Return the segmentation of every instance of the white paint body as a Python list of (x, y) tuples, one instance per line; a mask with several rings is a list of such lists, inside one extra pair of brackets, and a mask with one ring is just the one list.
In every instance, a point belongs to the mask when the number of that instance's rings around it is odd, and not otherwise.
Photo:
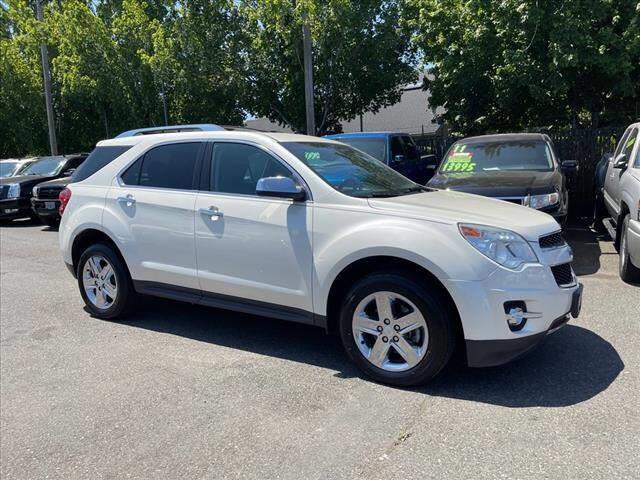
[[(269, 134), (228, 131), (152, 135), (108, 140), (98, 145), (134, 145), (130, 150), (82, 182), (71, 184), (72, 197), (63, 216), (59, 231), (60, 247), (66, 264), (72, 264), (72, 242), (87, 227), (102, 231), (114, 241), (122, 254), (134, 280), (149, 281), (301, 309), (318, 316), (326, 316), (329, 291), (338, 274), (355, 261), (374, 256), (390, 256), (410, 261), (428, 270), (444, 285), (457, 305), (466, 340), (512, 339), (547, 331), (553, 321), (569, 312), (573, 293), (577, 287), (559, 288), (549, 267), (573, 260), (569, 246), (543, 251), (538, 244), (539, 237), (561, 230), (555, 220), (547, 214), (510, 203), (468, 194), (440, 191), (381, 199), (354, 198), (336, 191), (279, 143), (290, 141), (332, 142), (328, 140), (284, 134)], [(161, 144), (181, 141), (237, 141), (259, 146), (298, 173), (304, 181), (309, 198), (303, 202), (264, 197), (124, 186), (117, 177), (147, 150)], [(458, 223), (472, 223), (508, 229), (522, 235), (536, 252), (539, 262), (525, 265), (516, 271), (501, 267), (474, 249), (459, 233)], [(509, 300), (525, 300), (531, 311), (541, 312), (541, 318), (531, 319), (521, 331), (512, 332), (506, 324), (503, 303)], [(224, 212), (224, 217), (213, 219), (198, 211), (213, 206)], [(137, 203), (130, 207), (117, 198), (133, 195)]]

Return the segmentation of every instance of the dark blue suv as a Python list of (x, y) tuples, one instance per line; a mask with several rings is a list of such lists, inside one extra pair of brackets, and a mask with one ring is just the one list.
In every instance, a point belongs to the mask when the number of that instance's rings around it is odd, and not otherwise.
[(437, 167), (436, 155), (421, 155), (415, 142), (409, 134), (394, 132), (359, 132), (329, 135), (325, 137), (347, 144), (364, 152), (379, 160), (413, 181), (420, 184), (425, 184), (433, 175)]

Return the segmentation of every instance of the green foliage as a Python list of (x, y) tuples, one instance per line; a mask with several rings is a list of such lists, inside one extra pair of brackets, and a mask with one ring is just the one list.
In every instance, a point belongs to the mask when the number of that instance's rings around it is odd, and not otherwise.
[(415, 41), (422, 51), (426, 63), (432, 66), (433, 76), (425, 82), (431, 93), (432, 107), (445, 106), (446, 112), (441, 117), (457, 131), (466, 133), (520, 129), (535, 126), (555, 126), (572, 125), (595, 126), (606, 123), (625, 123), (637, 118), (640, 105), (640, 4), (635, 0), (576, 0), (561, 2), (553, 0), (504, 0), (500, 1), (476, 0), (407, 0), (404, 15), (405, 22), (415, 33)]
[(253, 112), (290, 127), (296, 131), (305, 131), (304, 79), (302, 43), (302, 17), (306, 10), (313, 42), (316, 126), (319, 133), (338, 130), (340, 120), (350, 120), (367, 111), (376, 111), (399, 100), (401, 86), (416, 79), (409, 35), (399, 29), (399, 7), (396, 1), (362, 0), (355, 2), (344, 0), (310, 0), (294, 2), (287, 0), (240, 1), (241, 9), (248, 22), (249, 43), (247, 73), (250, 82), (248, 105)]

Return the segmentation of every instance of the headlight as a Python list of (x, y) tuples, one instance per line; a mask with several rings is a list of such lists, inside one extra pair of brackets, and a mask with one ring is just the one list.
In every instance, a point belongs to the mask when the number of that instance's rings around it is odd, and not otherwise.
[(535, 209), (539, 209), (554, 205), (559, 202), (559, 192), (552, 192), (554, 193), (539, 195), (533, 195), (529, 197), (528, 202), (528, 206)]
[(16, 198), (20, 196), (20, 185), (18, 184), (10, 184), (9, 187), (7, 194), (7, 198)]
[(462, 235), (474, 248), (487, 257), (500, 265), (510, 269), (516, 269), (526, 263), (534, 263), (538, 262), (538, 258), (531, 247), (526, 240), (519, 235), (511, 231), (480, 225), (460, 224), (459, 228)]

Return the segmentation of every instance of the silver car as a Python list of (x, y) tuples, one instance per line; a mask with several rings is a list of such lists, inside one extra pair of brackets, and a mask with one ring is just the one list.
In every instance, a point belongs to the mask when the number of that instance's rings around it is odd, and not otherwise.
[(620, 275), (623, 280), (631, 283), (640, 282), (640, 123), (634, 123), (627, 128), (614, 154), (610, 159), (607, 168), (605, 179), (603, 200), (606, 209), (611, 218), (604, 220), (604, 224), (619, 250), (620, 256), (619, 265)]

